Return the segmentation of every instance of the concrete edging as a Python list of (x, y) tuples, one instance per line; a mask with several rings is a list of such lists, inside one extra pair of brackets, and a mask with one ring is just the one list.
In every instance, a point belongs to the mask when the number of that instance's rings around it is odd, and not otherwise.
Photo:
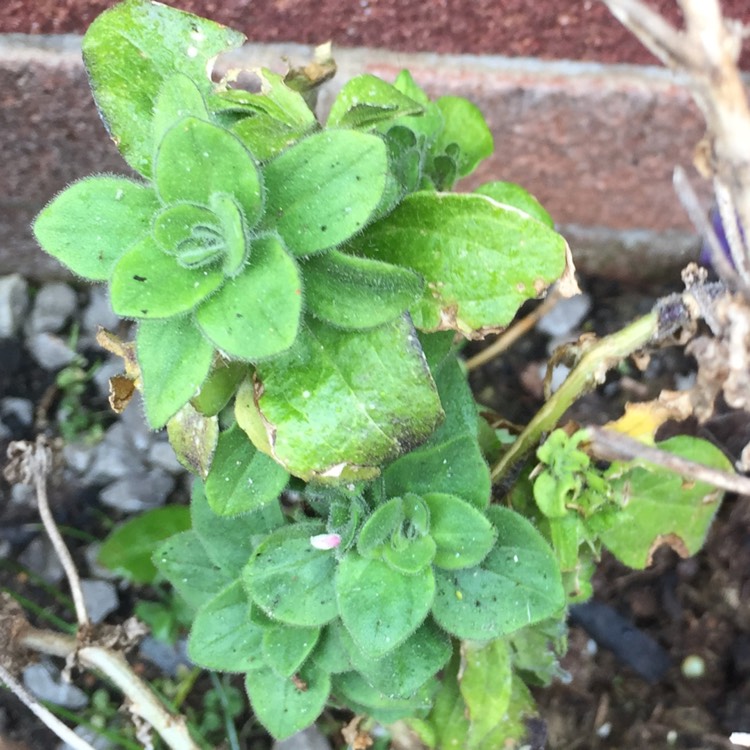
[[(399, 53), (368, 49), (337, 49), (338, 77), (321, 94), (321, 110), (326, 110), (341, 83), (357, 73), (370, 72), (391, 79), (405, 66), (432, 95), (454, 94), (468, 97), (482, 109), (495, 135), (496, 151), (465, 187), (493, 178), (520, 182), (543, 202), (569, 239), (580, 270), (638, 282), (673, 274), (696, 252), (697, 242), (670, 185), (674, 164), (690, 165), (693, 146), (702, 134), (702, 122), (688, 95), (669, 72), (655, 67), (583, 63), (488, 56)], [(0, 37), (0, 148), (4, 154), (5, 190), (0, 199), (0, 275), (17, 271), (33, 278), (61, 277), (61, 269), (35, 246), (28, 224), (46, 201), (71, 181), (95, 172), (126, 172), (126, 166), (104, 134), (88, 89), (80, 57), (80, 37), (67, 35), (51, 37), (7, 35)], [(310, 59), (310, 47), (293, 44), (250, 44), (222, 59), (222, 67), (265, 65), (282, 71), (284, 56), (297, 63)]]

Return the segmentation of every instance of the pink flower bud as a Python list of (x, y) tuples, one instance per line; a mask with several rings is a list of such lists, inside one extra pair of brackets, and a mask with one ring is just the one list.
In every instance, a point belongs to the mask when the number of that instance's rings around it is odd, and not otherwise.
[(324, 550), (328, 550), (336, 548), (341, 542), (341, 538), (339, 534), (332, 533), (330, 534), (321, 534), (310, 537), (310, 543), (315, 549)]

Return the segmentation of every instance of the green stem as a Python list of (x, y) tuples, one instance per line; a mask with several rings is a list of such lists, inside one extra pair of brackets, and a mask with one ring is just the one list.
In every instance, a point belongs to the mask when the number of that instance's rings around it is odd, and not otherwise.
[(618, 364), (626, 357), (645, 346), (657, 336), (659, 319), (657, 311), (652, 311), (621, 330), (602, 339), (588, 349), (560, 387), (540, 409), (509, 449), (492, 469), (491, 475), (494, 484), (502, 479), (538, 445), (544, 433), (551, 431), (564, 413), (580, 396), (602, 382), (607, 371)]

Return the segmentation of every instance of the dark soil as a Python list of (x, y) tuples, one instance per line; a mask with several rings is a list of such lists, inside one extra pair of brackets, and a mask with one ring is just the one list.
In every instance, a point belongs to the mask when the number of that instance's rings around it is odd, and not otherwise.
[[(535, 691), (548, 739), (545, 747), (551, 750), (662, 750), (669, 747), (707, 750), (735, 747), (727, 741), (731, 731), (750, 731), (750, 507), (746, 498), (727, 497), (701, 554), (683, 561), (667, 548), (661, 550), (651, 569), (634, 573), (606, 554), (595, 577), (595, 599), (612, 607), (664, 648), (672, 665), (661, 680), (651, 684), (603, 648), (593, 651), (590, 637), (578, 626), (570, 627), (570, 650), (561, 663), (571, 681)], [(479, 400), (512, 421), (524, 423), (541, 404), (536, 364), (546, 359), (547, 337), (534, 333), (471, 376)], [(624, 401), (653, 399), (663, 387), (674, 387), (674, 373), (685, 375), (692, 365), (677, 349), (665, 349), (654, 356), (645, 374), (627, 366), (610, 375), (606, 384), (580, 401), (569, 417), (584, 422), (603, 422), (620, 415)], [(583, 328), (602, 334), (609, 333), (650, 308), (655, 298), (669, 290), (631, 290), (604, 281), (587, 282), (594, 306)], [(57, 741), (5, 691), (0, 691), (0, 749), (7, 741), (19, 742), (18, 750), (54, 747)], [(60, 487), (52, 495), (60, 520), (100, 538), (106, 534), (112, 512), (99, 507), (95, 491), (83, 498)], [(26, 382), (30, 397), (40, 398), (48, 384), (21, 354), (5, 341), (5, 355), (0, 361), (0, 383), (12, 384), (15, 396)], [(11, 564), (0, 565), (0, 590), (7, 587), (60, 616), (72, 619), (58, 600)], [(259, 750), (268, 746), (248, 714), (238, 724), (244, 747)], [(733, 449), (730, 438), (747, 426), (727, 419), (708, 426), (719, 443)], [(680, 669), (686, 657), (699, 657), (705, 666), (703, 676), (690, 679)], [(111, 622), (128, 616), (140, 591), (122, 597), (123, 605)], [(38, 533), (31, 517), (13, 521), (28, 534)], [(86, 568), (80, 552), (83, 541), (70, 540), (85, 575)], [(88, 690), (97, 685), (90, 677), (77, 682)], [(327, 721), (334, 734), (342, 722)], [(198, 697), (207, 689), (200, 683), (194, 691)], [(142, 663), (138, 668), (151, 675), (152, 668)], [(6, 515), (0, 525), (8, 528)]]

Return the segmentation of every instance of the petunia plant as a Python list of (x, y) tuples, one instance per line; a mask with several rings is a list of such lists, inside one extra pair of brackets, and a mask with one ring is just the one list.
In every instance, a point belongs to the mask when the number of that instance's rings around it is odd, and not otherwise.
[[(524, 301), (542, 295), (553, 282), (570, 289), (573, 269), (566, 243), (539, 202), (517, 185), (495, 180), (464, 194), (451, 189), (493, 151), (492, 135), (477, 107), (453, 95), (432, 100), (405, 70), (392, 83), (364, 74), (344, 83), (324, 123), (309, 105), (321, 81), (300, 71), (257, 70), (258, 91), (236, 87), (234, 74), (213, 80), (213, 58), (243, 43), (242, 35), (205, 19), (147, 0), (128, 0), (101, 14), (83, 38), (83, 55), (96, 103), (113, 141), (136, 176), (93, 175), (68, 187), (39, 214), (33, 228), (42, 248), (84, 279), (107, 283), (114, 312), (135, 322), (133, 342), (103, 333), (99, 340), (125, 360), (125, 374), (113, 380), (113, 402), (120, 409), (138, 387), (151, 428), (165, 428), (180, 460), (196, 475), (190, 508), (172, 507), (133, 520), (113, 534), (102, 549), (105, 562), (142, 584), (164, 576), (194, 611), (188, 649), (193, 662), (208, 669), (242, 673), (256, 717), (278, 739), (311, 724), (327, 705), (347, 708), (388, 725), (403, 718), (428, 747), (488, 748), (522, 737), (534, 704), (524, 682), (546, 682), (555, 674), (554, 648), (561, 647), (565, 604), (580, 593), (579, 572), (603, 539), (615, 550), (633, 549), (611, 487), (647, 481), (625, 464), (605, 476), (562, 432), (540, 449), (538, 467), (521, 466), (503, 505), (493, 503), (489, 461), (503, 449), (479, 415), (458, 356), (461, 343), (507, 327)], [(648, 526), (648, 490), (628, 524)], [(708, 490), (698, 484), (691, 502), (702, 502)]]

